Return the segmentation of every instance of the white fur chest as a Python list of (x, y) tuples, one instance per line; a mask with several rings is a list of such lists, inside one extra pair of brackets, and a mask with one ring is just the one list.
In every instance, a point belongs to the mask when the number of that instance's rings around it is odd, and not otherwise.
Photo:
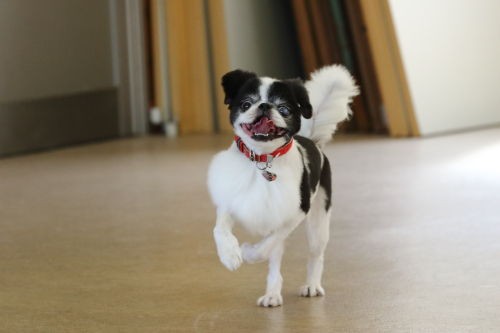
[(270, 172), (276, 173), (277, 177), (275, 181), (269, 181), (264, 178), (261, 171), (257, 169), (254, 163), (250, 161), (233, 146), (230, 149), (217, 154), (212, 161), (209, 169), (208, 180), (209, 191), (217, 208), (227, 212), (250, 232), (264, 236), (275, 230), (293, 219), (300, 211), (300, 185), (303, 168), (300, 154), (295, 146), (288, 153), (275, 159)]

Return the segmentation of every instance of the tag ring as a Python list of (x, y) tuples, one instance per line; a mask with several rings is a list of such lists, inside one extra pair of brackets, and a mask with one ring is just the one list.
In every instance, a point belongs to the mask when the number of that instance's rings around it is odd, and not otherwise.
[(268, 162), (256, 162), (256, 166), (259, 170), (263, 171), (269, 168), (270, 167)]

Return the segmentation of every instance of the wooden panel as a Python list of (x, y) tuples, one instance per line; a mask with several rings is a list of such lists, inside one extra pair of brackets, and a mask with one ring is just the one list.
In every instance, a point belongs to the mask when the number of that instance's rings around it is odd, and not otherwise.
[(361, 0), (361, 6), (367, 30), (380, 89), (385, 108), (388, 125), (391, 136), (418, 136), (419, 133), (408, 88), (400, 53), (392, 21), (391, 13), (386, 0)]
[(319, 1), (306, 1), (307, 11), (303, 14), (308, 14), (312, 32), (309, 37), (313, 40), (315, 50), (316, 50), (318, 62), (317, 68), (315, 70), (329, 62), (333, 56), (329, 41), (326, 34), (327, 30), (325, 27), (325, 23), (322, 17), (322, 14)]
[(163, 85), (161, 74), (162, 69), (161, 62), (160, 35), (159, 10), (158, 1), (154, 0), (151, 3), (151, 13), (150, 17), (151, 21), (151, 35), (150, 39), (151, 43), (152, 71), (153, 93), (153, 104), (160, 107), (165, 108), (166, 106), (166, 102), (164, 99), (163, 90), (168, 88)]
[(211, 95), (211, 83), (209, 72), (209, 65), (208, 48), (206, 34), (206, 24), (203, 0), (166, 0), (166, 14), (169, 72), (169, 81), (173, 113), (178, 121), (181, 134), (198, 133), (213, 133), (213, 126), (211, 108), (212, 104)]
[(345, 10), (341, 0), (330, 0), (328, 9), (332, 15), (331, 19), (334, 23), (337, 37), (337, 43), (341, 60), (340, 62), (349, 70), (356, 80), (360, 88), (362, 96), (354, 98), (351, 108), (353, 112), (353, 116), (352, 120), (344, 125), (347, 131), (370, 132), (372, 128), (368, 112), (368, 106), (363, 96), (364, 88), (361, 75), (359, 71), (357, 60), (357, 56), (354, 51), (351, 30), (347, 20), (346, 19)]
[(369, 117), (370, 127), (377, 133), (386, 133), (386, 126), (383, 119), (382, 102), (378, 85), (372, 56), (367, 37), (366, 28), (362, 14), (359, 0), (344, 0), (345, 11), (349, 24), (352, 37), (352, 44), (354, 51), (359, 78), (359, 83), (361, 87), (361, 96), (359, 97), (365, 101), (366, 108), (369, 113)]
[(387, 31), (393, 47), (393, 52), (396, 68), (399, 75), (401, 93), (403, 102), (405, 106), (405, 114), (407, 125), (409, 129), (409, 136), (421, 136), (413, 107), (413, 104), (409, 90), (408, 83), (405, 72), (394, 25), (388, 2), (388, 0), (379, 0), (383, 8), (383, 12), (386, 13), (386, 17)]
[(226, 105), (223, 104), (224, 96), (221, 84), (221, 77), (230, 70), (225, 20), (220, 18), (225, 18), (223, 0), (212, 0), (207, 1), (208, 11), (208, 21), (209, 26), (211, 47), (210, 47), (213, 71), (212, 88), (216, 100), (215, 105), (217, 116), (217, 129), (222, 132), (232, 132), (232, 128), (229, 121), (229, 112)]
[(292, 6), (295, 19), (298, 38), (300, 46), (303, 67), (306, 77), (311, 72), (315, 70), (319, 67), (319, 58), (314, 44), (312, 26), (309, 18), (306, 0), (292, 0)]
[[(339, 39), (339, 31), (338, 31), (331, 6), (328, 0), (321, 0), (317, 1), (317, 5), (320, 12), (318, 17), (322, 19), (324, 23), (324, 27), (327, 38), (326, 42), (329, 46), (331, 54), (331, 59), (324, 65), (329, 65), (333, 63), (342, 63), (342, 51), (341, 42)], [(314, 2), (310, 2), (311, 5)]]

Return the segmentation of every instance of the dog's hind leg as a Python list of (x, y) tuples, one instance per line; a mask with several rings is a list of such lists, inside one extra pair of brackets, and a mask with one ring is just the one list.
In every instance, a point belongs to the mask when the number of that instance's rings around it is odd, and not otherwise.
[(309, 256), (307, 268), (307, 277), (306, 284), (301, 287), (300, 294), (306, 297), (322, 296), (326, 293), (321, 285), (321, 281), (323, 270), (324, 254), (329, 238), (329, 228), (331, 212), (331, 207), (325, 207), (325, 201), (326, 195), (324, 189), (320, 187), (318, 191), (319, 191), (312, 204), (310, 213), (306, 219), (306, 227), (309, 246)]
[(257, 305), (265, 307), (273, 307), (282, 305), (283, 301), (281, 293), (282, 285), (282, 277), (280, 272), (281, 262), (282, 257), (284, 249), (284, 243), (285, 242), (281, 241), (275, 245), (271, 251), (269, 258), (269, 270), (267, 280), (266, 294), (258, 299)]

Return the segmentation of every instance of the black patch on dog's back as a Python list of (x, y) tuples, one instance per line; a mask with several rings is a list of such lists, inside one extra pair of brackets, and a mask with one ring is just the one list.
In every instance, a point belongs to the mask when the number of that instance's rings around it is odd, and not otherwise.
[(307, 138), (300, 136), (294, 136), (296, 142), (300, 145), (302, 149), (299, 149), (303, 157), (304, 165), (300, 189), (301, 195), (301, 208), (306, 214), (310, 208), (310, 200), (312, 193), (314, 193), (320, 180), (320, 176), (322, 176), (321, 153), (319, 149), (314, 142)]
[(307, 138), (298, 135), (294, 137), (294, 138), (306, 152), (307, 165), (309, 169), (309, 177), (311, 189), (311, 192), (314, 192), (316, 188), (319, 181), (322, 166), (321, 161), (321, 153), (319, 149), (313, 141)]
[(300, 208), (304, 213), (308, 213), (310, 209), (311, 200), (310, 199), (311, 196), (309, 179), (307, 170), (306, 170), (305, 166), (304, 166), (300, 188), (301, 198)]
[(331, 169), (329, 161), (325, 155), (323, 153), (323, 165), (321, 170), (320, 181), (320, 186), (324, 189), (326, 194), (325, 205), (325, 210), (328, 210), (331, 206), (332, 189), (331, 174)]

